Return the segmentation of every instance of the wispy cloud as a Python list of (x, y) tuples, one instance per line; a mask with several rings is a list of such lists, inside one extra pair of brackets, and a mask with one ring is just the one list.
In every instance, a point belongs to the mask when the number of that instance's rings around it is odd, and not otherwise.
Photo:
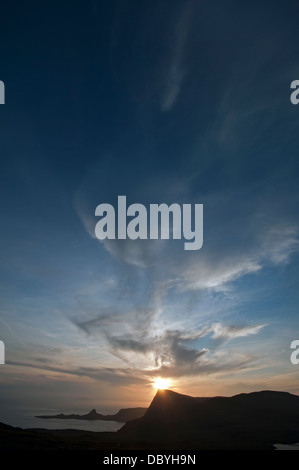
[[(141, 371), (142, 370), (146, 373), (180, 376), (189, 375), (196, 375), (202, 373), (211, 373), (220, 372), (221, 368), (225, 371), (237, 367), (242, 363), (246, 366), (258, 359), (258, 355), (235, 353), (226, 354), (225, 349), (221, 349), (222, 345), (236, 338), (244, 338), (250, 335), (256, 335), (266, 326), (265, 324), (255, 325), (230, 325), (226, 326), (219, 322), (206, 326), (197, 331), (190, 332), (175, 330), (166, 330), (161, 333), (153, 334), (152, 329), (146, 334), (139, 335), (136, 330), (134, 337), (130, 335), (112, 336), (108, 338), (109, 343), (113, 350), (120, 351), (124, 356), (120, 356)], [(202, 340), (210, 337), (210, 344), (209, 348), (203, 346)], [(225, 356), (225, 362), (221, 361), (222, 367), (217, 366), (219, 355)], [(141, 370), (139, 364), (144, 364)]]
[(231, 351), (223, 354), (216, 354), (211, 357), (210, 355), (206, 354), (200, 360), (186, 364), (172, 366), (174, 365), (163, 364), (159, 369), (155, 371), (155, 375), (166, 377), (172, 377), (176, 378), (189, 376), (194, 377), (199, 377), (205, 375), (223, 375), (237, 371), (238, 373), (251, 369), (263, 367), (263, 366), (260, 356), (256, 354), (242, 354), (235, 351)]
[(299, 247), (299, 237), (298, 239), (299, 232), (298, 227), (293, 225), (281, 224), (276, 224), (271, 227), (261, 236), (262, 240), (262, 249), (265, 255), (272, 263), (277, 264), (284, 264), (288, 262), (291, 255), (297, 251)]
[(261, 265), (256, 261), (250, 258), (242, 260), (235, 259), (231, 257), (226, 259), (225, 258), (215, 263), (212, 259), (207, 262), (204, 261), (200, 264), (190, 264), (183, 273), (180, 281), (181, 289), (192, 290), (199, 290), (212, 289), (219, 292), (227, 290), (229, 284), (243, 276), (250, 273), (253, 273), (261, 269)]
[[(267, 265), (277, 266), (289, 262), (291, 255), (299, 249), (299, 229), (294, 220), (288, 220), (282, 210), (265, 191), (262, 187), (250, 185), (230, 191), (220, 191), (207, 195), (204, 191), (195, 197), (192, 191), (193, 182), (188, 172), (181, 179), (181, 184), (184, 188), (183, 200), (202, 202), (208, 200), (209, 204), (204, 207), (204, 244), (202, 249), (190, 256), (171, 241), (159, 240), (104, 240), (101, 244), (119, 263), (135, 267), (135, 282), (141, 279), (141, 269), (166, 290), (175, 287), (181, 291), (212, 290), (219, 292), (226, 292), (234, 282), (247, 275), (257, 273)], [(98, 185), (99, 171), (94, 171), (92, 176), (87, 177), (76, 194), (75, 204), (79, 217), (90, 235), (94, 238), (94, 229), (96, 222), (94, 211), (99, 200)], [(149, 199), (164, 201), (179, 202), (182, 198), (181, 189), (177, 195), (167, 177), (159, 177), (159, 185), (154, 184), (145, 174), (136, 184), (133, 202), (142, 202)], [(243, 201), (250, 201), (250, 208), (244, 206)], [(148, 279), (148, 288), (152, 288)]]
[(266, 324), (255, 325), (249, 326), (225, 326), (219, 322), (213, 324), (211, 329), (213, 330), (212, 338), (229, 340), (240, 337), (245, 337), (249, 335), (254, 335), (260, 332), (262, 328), (266, 327)]
[[(282, 222), (267, 226), (256, 227), (256, 235), (246, 242), (246, 248), (243, 253), (239, 251), (238, 247), (228, 244), (226, 248), (226, 252), (217, 253), (217, 257), (212, 256), (210, 252), (202, 254), (200, 262), (194, 259), (184, 264), (174, 282), (179, 289), (186, 290), (212, 290), (220, 292), (226, 292), (233, 284), (233, 282), (249, 274), (260, 272), (266, 266), (275, 266), (288, 263), (292, 254), (298, 251), (299, 245), (299, 232), (298, 227)], [(254, 223), (255, 215), (248, 222), (248, 226)], [(244, 235), (247, 228), (244, 224)], [(242, 234), (239, 229), (241, 243)]]
[(23, 369), (28, 368), (41, 372), (52, 372), (68, 376), (72, 376), (87, 377), (95, 380), (108, 382), (117, 385), (127, 385), (145, 382), (145, 380), (136, 369), (108, 367), (81, 367), (73, 368), (69, 367), (65, 368), (62, 366), (58, 367), (47, 365), (46, 361), (14, 361), (8, 360), (6, 364), (9, 366), (21, 368)]
[[(35, 369), (39, 371), (86, 377), (96, 380), (122, 385), (127, 385), (135, 383), (147, 383), (150, 377), (158, 375), (168, 377), (178, 377), (214, 374), (222, 374), (236, 370), (252, 368), (259, 366), (259, 355), (221, 349), (221, 345), (225, 341), (229, 341), (235, 338), (244, 338), (249, 335), (258, 334), (265, 325), (241, 326), (226, 326), (220, 323), (215, 323), (210, 326), (206, 326), (197, 331), (189, 332), (174, 330), (167, 330), (160, 334), (153, 335), (149, 330), (148, 334), (136, 332), (135, 337), (128, 335), (106, 337), (110, 347), (120, 359), (127, 363), (126, 367), (110, 367), (82, 366), (74, 367), (69, 364), (62, 364), (53, 365), (52, 361), (45, 357), (33, 357), (29, 360), (7, 360), (7, 366)], [(210, 349), (200, 346), (200, 341), (208, 335), (212, 341)], [(142, 360), (138, 361), (139, 355), (143, 356)], [(118, 356), (117, 351), (121, 352)]]
[(171, 47), (170, 62), (167, 70), (165, 74), (165, 81), (164, 90), (161, 101), (161, 111), (169, 111), (173, 106), (179, 94), (185, 74), (184, 63), (184, 52), (192, 18), (192, 13), (194, 10), (194, 4), (189, 2), (183, 6), (176, 24), (173, 36), (173, 43)]

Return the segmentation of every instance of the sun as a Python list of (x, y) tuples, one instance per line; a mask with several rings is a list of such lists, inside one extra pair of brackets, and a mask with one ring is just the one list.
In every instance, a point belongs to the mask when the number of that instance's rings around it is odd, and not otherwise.
[(170, 387), (170, 381), (166, 379), (158, 377), (158, 379), (157, 377), (153, 383), (153, 387), (157, 390), (162, 390), (166, 389)]

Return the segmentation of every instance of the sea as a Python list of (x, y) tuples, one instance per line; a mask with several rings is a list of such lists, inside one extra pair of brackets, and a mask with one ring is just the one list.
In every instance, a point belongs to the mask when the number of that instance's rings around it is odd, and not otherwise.
[[(61, 413), (61, 410), (47, 410), (43, 409), (33, 410), (6, 410), (0, 409), (0, 422), (9, 425), (26, 429), (30, 428), (59, 429), (74, 429), (98, 432), (116, 432), (126, 423), (121, 423), (113, 421), (103, 421), (97, 420), (93, 421), (87, 420), (75, 420), (69, 419), (65, 420), (61, 419), (43, 419), (35, 417), (38, 415), (55, 415)], [(86, 414), (86, 409), (81, 411), (72, 411), (68, 412), (64, 411), (65, 414), (77, 413), (78, 414)], [(98, 411), (103, 414), (110, 414), (112, 411)]]

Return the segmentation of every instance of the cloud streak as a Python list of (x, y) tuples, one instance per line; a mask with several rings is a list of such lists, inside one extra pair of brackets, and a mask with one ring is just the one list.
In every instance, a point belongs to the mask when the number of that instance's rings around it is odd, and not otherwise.
[[(89, 378), (94, 380), (107, 382), (112, 384), (127, 385), (141, 383), (148, 383), (150, 377), (158, 376), (169, 377), (178, 377), (206, 375), (211, 374), (220, 374), (259, 366), (259, 356), (255, 354), (244, 354), (234, 351), (230, 351), (219, 348), (224, 341), (230, 341), (236, 338), (245, 338), (246, 336), (258, 334), (265, 325), (241, 326), (225, 326), (220, 323), (215, 323), (200, 330), (191, 332), (187, 332), (175, 330), (167, 330), (159, 335), (136, 335), (136, 340), (128, 335), (108, 337), (106, 338), (115, 354), (115, 356), (128, 363), (130, 367), (104, 367), (86, 366), (72, 367), (61, 364), (55, 366), (46, 358), (37, 357), (27, 361), (19, 360), (7, 360), (7, 366), (35, 369), (39, 372), (50, 372)], [(209, 336), (212, 341), (210, 348), (200, 346), (201, 340)], [(142, 360), (138, 362), (138, 356), (142, 356)], [(85, 327), (81, 328), (85, 331)]]
[[(237, 338), (245, 338), (248, 336), (258, 334), (266, 326), (265, 324), (253, 325), (230, 325), (226, 326), (219, 322), (206, 326), (199, 330), (191, 333), (177, 330), (167, 330), (160, 334), (152, 335), (153, 334), (143, 335), (138, 337), (138, 332), (135, 333), (134, 338), (128, 335), (108, 337), (108, 340), (112, 348), (123, 353), (127, 360), (133, 363), (136, 359), (136, 355), (143, 356), (144, 370), (148, 373), (160, 374), (173, 376), (188, 375), (196, 375), (204, 372), (204, 374), (225, 371), (228, 369), (238, 367), (242, 364), (247, 367), (252, 361), (258, 359), (257, 355), (244, 355), (234, 352), (226, 355), (225, 350), (221, 350), (221, 345)], [(209, 348), (201, 346), (202, 339), (209, 338), (210, 344)], [(221, 366), (217, 366), (218, 358), (220, 354), (225, 355), (225, 361), (221, 360)]]
[(161, 111), (165, 112), (171, 110), (175, 103), (180, 92), (185, 74), (184, 65), (184, 51), (186, 44), (191, 23), (192, 13), (194, 9), (194, 3), (190, 3), (185, 5), (180, 13), (176, 24), (171, 55), (169, 67), (165, 75), (165, 87), (161, 102)]
[(211, 330), (213, 331), (212, 338), (217, 339), (229, 340), (240, 337), (244, 337), (257, 334), (267, 325), (265, 324), (256, 325), (250, 326), (225, 326), (219, 322), (213, 324)]

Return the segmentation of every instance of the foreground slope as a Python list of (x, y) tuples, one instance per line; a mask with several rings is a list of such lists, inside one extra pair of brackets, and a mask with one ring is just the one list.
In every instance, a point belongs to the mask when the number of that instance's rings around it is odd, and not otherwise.
[(277, 442), (299, 442), (299, 397), (285, 392), (264, 391), (238, 395), (231, 397), (196, 398), (180, 394), (167, 390), (159, 390), (144, 417), (128, 423), (117, 432), (127, 439), (139, 436), (140, 440), (147, 442), (181, 443), (183, 447), (231, 449), (248, 448), (266, 448)]

